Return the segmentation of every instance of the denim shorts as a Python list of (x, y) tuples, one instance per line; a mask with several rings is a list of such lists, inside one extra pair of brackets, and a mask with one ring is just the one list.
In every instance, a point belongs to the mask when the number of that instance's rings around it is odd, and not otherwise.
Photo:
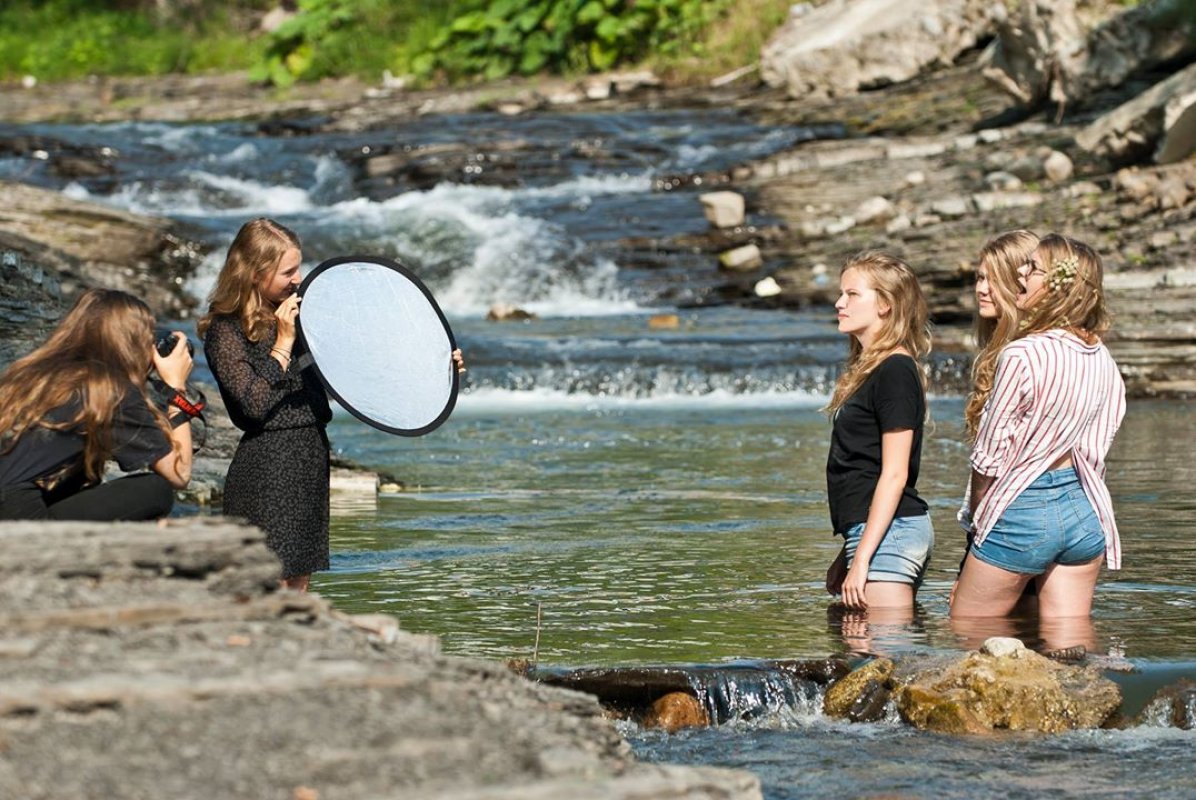
[(1042, 574), (1053, 564), (1074, 565), (1088, 563), (1105, 552), (1105, 537), (1098, 518), (1073, 467), (1043, 473), (1007, 507), (982, 543), (972, 550), (973, 555), (986, 563), (1011, 572), (1035, 575)]
[[(902, 583), (920, 586), (925, 575), (934, 541), (934, 532), (929, 514), (918, 516), (894, 518), (871, 561), (867, 578), (869, 581)], [(859, 523), (848, 528), (844, 534), (847, 566), (851, 566), (866, 523)]]

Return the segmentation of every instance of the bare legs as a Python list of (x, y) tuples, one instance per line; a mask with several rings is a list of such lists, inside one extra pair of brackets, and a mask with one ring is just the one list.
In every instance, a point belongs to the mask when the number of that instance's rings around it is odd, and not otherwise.
[(290, 589), (302, 592), (307, 592), (309, 588), (310, 578), (310, 574), (280, 580), (280, 588)]
[(951, 607), (952, 627), (967, 640), (973, 640), (985, 632), (988, 636), (1003, 635), (998, 620), (1010, 614), (1018, 603), (1025, 585), (1032, 579), (1037, 581), (1039, 615), (1041, 622), (1041, 635), (1047, 648), (1053, 650), (1082, 645), (1089, 650), (1096, 649), (1095, 635), (1090, 617), (1095, 586), (1104, 558), (1100, 556), (1087, 563), (1078, 565), (1051, 565), (1045, 573), (1036, 577), (1012, 572), (990, 565), (968, 554)]

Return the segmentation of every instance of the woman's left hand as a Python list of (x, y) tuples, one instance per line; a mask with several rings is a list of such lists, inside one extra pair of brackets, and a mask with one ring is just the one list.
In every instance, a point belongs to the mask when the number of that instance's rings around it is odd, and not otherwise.
[(843, 604), (849, 608), (863, 610), (867, 609), (865, 594), (867, 579), (867, 565), (862, 564), (862, 559), (857, 557), (848, 571), (841, 588), (841, 599)]
[(193, 367), (193, 360), (187, 344), (186, 335), (180, 331), (174, 331), (175, 335), (174, 347), (168, 355), (162, 356), (155, 346), (152, 351), (152, 357), (154, 365), (159, 375), (166, 384), (177, 390), (183, 390)]
[(460, 349), (456, 349), (451, 353), (452, 360), (456, 367), (458, 374), (462, 374), (466, 372), (466, 367), (462, 352)]

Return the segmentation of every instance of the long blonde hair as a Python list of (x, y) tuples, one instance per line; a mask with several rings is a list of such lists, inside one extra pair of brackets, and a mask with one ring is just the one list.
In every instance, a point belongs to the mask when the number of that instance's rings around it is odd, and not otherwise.
[[(6, 452), (23, 435), (36, 427), (60, 431), (82, 426), (84, 437), (83, 467), (89, 483), (100, 480), (105, 462), (112, 452), (112, 428), (117, 409), (132, 384), (169, 440), (171, 429), (164, 414), (151, 402), (146, 392), (146, 379), (152, 360), (154, 318), (148, 307), (136, 297), (117, 290), (93, 289), (84, 292), (42, 345), (14, 363), (0, 377), (0, 432)], [(80, 403), (80, 409), (71, 419), (56, 423), (48, 421), (47, 414), (74, 399)]]
[(971, 387), (965, 409), (965, 425), (969, 441), (973, 441), (979, 426), (981, 413), (992, 388), (998, 356), (1002, 348), (1014, 338), (1021, 315), (1015, 302), (1019, 291), (1017, 270), (1029, 261), (1039, 242), (1038, 236), (1029, 231), (1020, 229), (1003, 233), (989, 240), (980, 251), (979, 267), (985, 271), (997, 311), (996, 319), (986, 319), (976, 314), (976, 338), (978, 351), (971, 366)]
[(877, 294), (880, 301), (889, 307), (889, 312), (883, 316), (881, 329), (869, 348), (864, 349), (856, 337), (851, 336), (849, 356), (845, 368), (839, 377), (831, 400), (825, 410), (833, 415), (854, 393), (881, 362), (899, 348), (903, 348), (920, 364), (919, 375), (924, 393), (928, 385), (923, 362), (931, 349), (928, 307), (919, 282), (908, 264), (894, 255), (881, 251), (870, 250), (855, 255), (844, 264), (840, 272), (841, 276), (849, 270), (857, 270)]
[(1068, 329), (1087, 339), (1101, 336), (1109, 329), (1111, 320), (1105, 304), (1103, 292), (1103, 262), (1093, 248), (1081, 241), (1052, 232), (1043, 238), (1035, 251), (1043, 257), (1041, 267), (1045, 272), (1046, 289), (1032, 307), (1024, 310), (1014, 339), (1053, 329)]
[(266, 218), (258, 218), (245, 223), (238, 232), (228, 251), (225, 262), (209, 297), (208, 311), (197, 324), (198, 336), (203, 337), (215, 316), (239, 315), (242, 330), (251, 341), (260, 341), (273, 329), (275, 322), (272, 309), (262, 296), (258, 287), (272, 276), (289, 249), (300, 249), (300, 240), (295, 233), (279, 223)]

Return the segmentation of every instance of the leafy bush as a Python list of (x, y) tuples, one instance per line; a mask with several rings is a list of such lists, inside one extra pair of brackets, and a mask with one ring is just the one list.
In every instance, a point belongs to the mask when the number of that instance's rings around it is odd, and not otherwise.
[(297, 14), (272, 33), (264, 57), (251, 72), (251, 78), (286, 86), (297, 80), (312, 80), (331, 75), (357, 74), (375, 79), (386, 69), (401, 73), (410, 72), (408, 53), (423, 47), (464, 4), (438, 0), (299, 0)]
[[(220, 8), (191, 19), (186, 26), (159, 19), (154, 10), (118, 9), (116, 3), (81, 0), (16, 0), (0, 4), (0, 77), (10, 78), (31, 74), (42, 80), (56, 80), (91, 75), (140, 75), (179, 72), (216, 67), (228, 70), (247, 67), (255, 56), (252, 46), (229, 30)], [(225, 55), (217, 65), (206, 55), (215, 50)]]
[(517, 73), (527, 75), (546, 70), (557, 72), (599, 71), (654, 53), (667, 56), (697, 47), (702, 32), (730, 6), (730, 0), (489, 0), (459, 15), (412, 61), (413, 72), (424, 77), (440, 72), (451, 78), (474, 77), (494, 79)]

